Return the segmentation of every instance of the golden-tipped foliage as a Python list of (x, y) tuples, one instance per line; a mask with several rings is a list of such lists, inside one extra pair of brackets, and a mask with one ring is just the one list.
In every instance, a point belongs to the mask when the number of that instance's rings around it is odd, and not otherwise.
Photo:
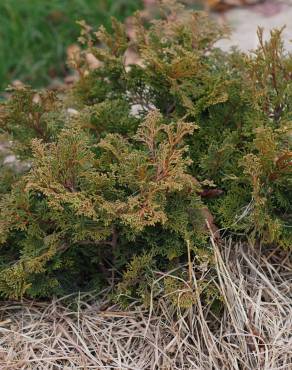
[[(138, 13), (134, 18), (135, 35), (130, 41), (124, 26), (113, 19), (112, 34), (101, 28), (96, 33), (81, 21), (83, 51), (69, 62), (79, 73), (80, 79), (62, 99), (50, 92), (39, 93), (28, 88), (14, 89), (9, 100), (1, 106), (0, 127), (3, 134), (12, 141), (12, 150), (27, 163), (15, 176), (12, 168), (2, 163), (0, 182), (0, 293), (3, 297), (45, 296), (83, 289), (99, 289), (116, 279), (114, 270), (125, 272), (118, 291), (127, 300), (131, 296), (147, 300), (152, 273), (150, 267), (164, 270), (190, 258), (190, 254), (207, 256), (212, 260), (208, 237), (210, 231), (219, 239), (218, 228), (258, 243), (291, 248), (292, 193), (291, 172), (292, 57), (283, 48), (280, 31), (272, 31), (270, 41), (264, 41), (259, 29), (259, 48), (253, 53), (246, 55), (237, 51), (225, 53), (216, 48), (216, 42), (226, 35), (226, 30), (213, 23), (204, 13), (188, 12), (182, 7), (163, 1), (160, 19), (145, 25)], [(128, 65), (127, 54), (129, 50), (136, 53), (140, 63)], [(98, 69), (90, 68), (87, 57), (89, 53), (98, 59)], [(188, 290), (186, 305), (191, 304), (194, 298)]]

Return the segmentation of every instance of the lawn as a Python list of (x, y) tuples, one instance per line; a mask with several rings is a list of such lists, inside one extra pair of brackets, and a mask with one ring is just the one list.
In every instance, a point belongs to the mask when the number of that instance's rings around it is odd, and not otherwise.
[(140, 0), (1, 0), (0, 5), (0, 90), (4, 90), (9, 82), (18, 79), (36, 87), (45, 86), (53, 77), (65, 75), (66, 71), (65, 56), (67, 47), (76, 41), (79, 34), (79, 27), (76, 21), (82, 19), (95, 27), (101, 24), (110, 25), (110, 16), (114, 16), (122, 20), (142, 5)]

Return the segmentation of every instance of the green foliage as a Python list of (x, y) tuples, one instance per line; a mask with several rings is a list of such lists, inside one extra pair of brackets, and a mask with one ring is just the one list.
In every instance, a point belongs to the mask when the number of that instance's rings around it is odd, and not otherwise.
[(37, 92), (29, 87), (22, 89), (9, 88), (12, 99), (6, 104), (2, 119), (2, 127), (6, 134), (9, 134), (10, 137), (16, 144), (14, 151), (23, 158), (31, 155), (30, 144), (32, 138), (39, 138), (48, 141), (53, 140), (59, 128), (61, 128), (63, 124), (61, 114), (56, 114), (56, 110), (58, 107), (58, 99), (55, 93), (52, 91)]
[[(273, 31), (269, 41), (263, 42), (259, 31), (260, 46), (253, 54), (246, 55), (235, 50), (226, 54), (216, 48), (215, 42), (227, 33), (201, 13), (185, 11), (183, 7), (171, 6), (162, 1), (161, 18), (145, 26), (138, 13), (135, 17), (136, 38), (129, 41), (123, 25), (113, 19), (113, 35), (102, 28), (95, 34), (83, 21), (81, 39), (85, 51), (72, 63), (79, 72), (81, 78), (66, 96), (58, 97), (50, 92), (37, 93), (28, 87), (12, 91), (11, 99), (1, 107), (1, 130), (12, 142), (12, 150), (29, 165), (15, 175), (3, 163), (0, 190), (0, 292), (3, 297), (19, 298), (23, 296), (42, 297), (90, 288), (100, 289), (116, 280), (115, 271), (124, 273), (118, 287), (120, 300), (125, 303), (132, 298), (148, 302), (155, 269), (165, 271), (189, 260), (187, 244), (199, 265), (212, 264), (212, 253), (208, 240), (209, 232), (217, 233), (218, 227), (241, 238), (276, 247), (291, 248), (291, 184), (291, 91), (292, 57), (283, 50), (280, 31)], [(162, 288), (177, 302), (177, 291), (183, 291), (183, 307), (192, 304), (195, 298), (193, 289), (184, 291), (183, 275), (165, 279)], [(202, 291), (206, 300), (218, 299), (213, 285), (202, 279)], [(129, 48), (140, 56), (140, 64), (126, 65), (125, 54)], [(93, 70), (88, 67), (86, 56), (89, 51), (101, 62), (100, 67)]]

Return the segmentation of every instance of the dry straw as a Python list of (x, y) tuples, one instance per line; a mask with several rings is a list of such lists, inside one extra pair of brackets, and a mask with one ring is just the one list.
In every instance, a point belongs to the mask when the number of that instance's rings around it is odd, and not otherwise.
[[(292, 368), (292, 310), (291, 291), (292, 271), (289, 256), (281, 252), (269, 254), (258, 253), (248, 246), (235, 245), (230, 242), (219, 249), (214, 243), (217, 278), (213, 280), (218, 285), (225, 303), (225, 308), (219, 319), (211, 311), (209, 305), (204, 305), (199, 296), (195, 304), (188, 310), (175, 309), (166, 296), (159, 300), (158, 306), (154, 305), (149, 312), (133, 306), (126, 313), (116, 306), (110, 306), (106, 300), (98, 299), (89, 294), (79, 295), (74, 307), (63, 304), (66, 298), (48, 303), (10, 303), (2, 304), (0, 315), (0, 368), (4, 370), (29, 369), (129, 369), (138, 370), (142, 369), (177, 370), (189, 369), (206, 370), (252, 370), (287, 370)], [(193, 264), (192, 279), (193, 288), (199, 284)], [(161, 273), (155, 284), (161, 284)]]

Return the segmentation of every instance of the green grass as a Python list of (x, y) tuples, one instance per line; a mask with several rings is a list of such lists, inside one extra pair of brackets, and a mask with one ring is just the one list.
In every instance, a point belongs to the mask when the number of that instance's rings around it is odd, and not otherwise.
[(79, 27), (76, 23), (77, 20), (83, 19), (96, 28), (101, 24), (109, 26), (111, 16), (115, 16), (121, 20), (141, 6), (141, 0), (0, 0), (0, 90), (4, 89), (12, 80), (19, 79), (36, 87), (47, 85), (52, 77), (65, 75), (66, 71), (66, 47), (75, 42), (79, 34)]

